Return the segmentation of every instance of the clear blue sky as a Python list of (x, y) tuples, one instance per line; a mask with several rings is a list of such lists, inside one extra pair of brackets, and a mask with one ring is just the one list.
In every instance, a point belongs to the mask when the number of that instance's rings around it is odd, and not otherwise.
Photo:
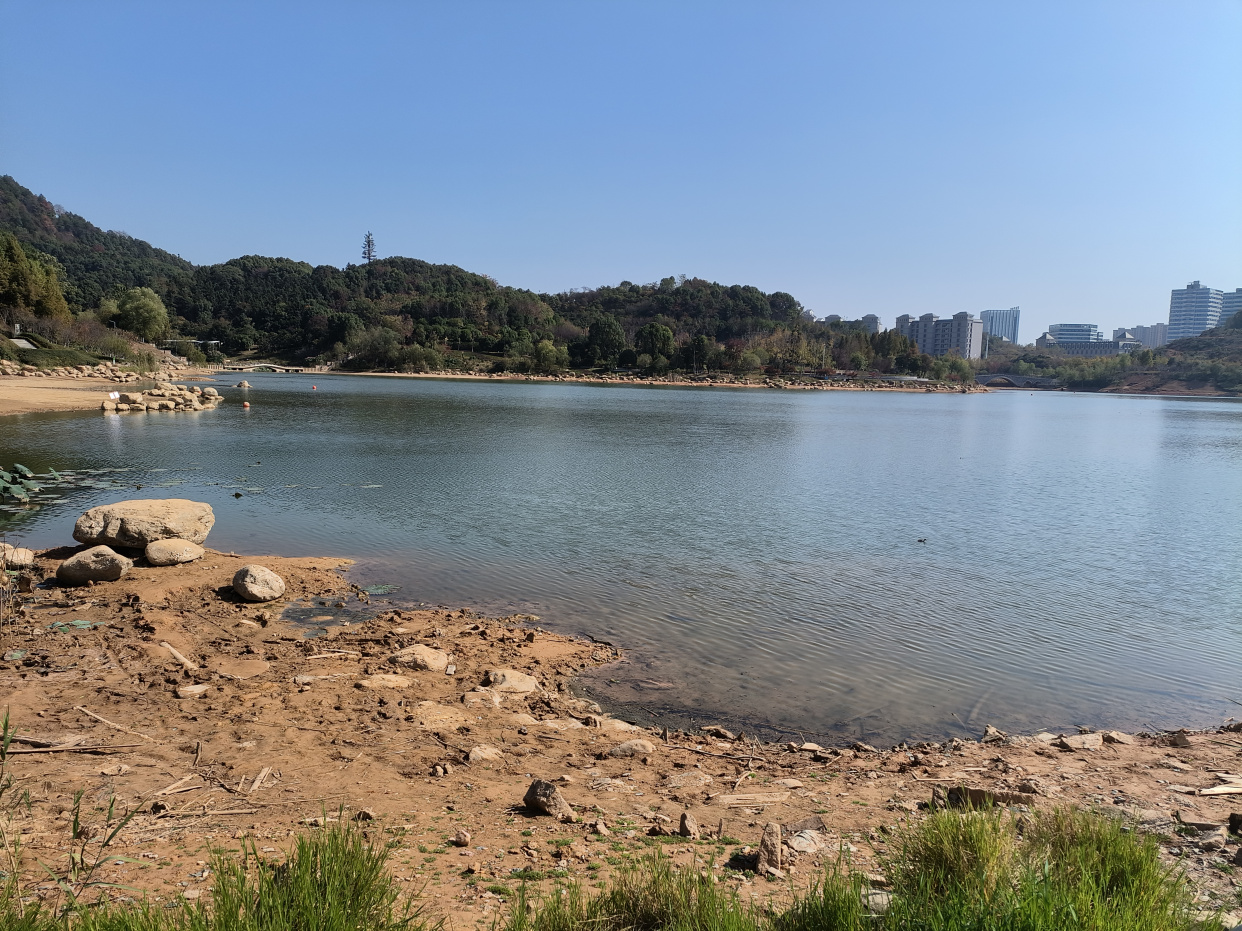
[(681, 274), (790, 291), (819, 316), (972, 311), (1021, 305), (1027, 342), (1052, 322), (1089, 321), (1110, 327), (1166, 320), (1169, 290), (1193, 279), (1232, 291), (1242, 278), (1242, 0), (1171, 2), (798, 3), (580, 2), (79, 2), (0, 0), (0, 171), (106, 228), (120, 229), (203, 264), (253, 252), (339, 265), (358, 260), (362, 235), (371, 229), (381, 252), (456, 264), (517, 286), (549, 291)]

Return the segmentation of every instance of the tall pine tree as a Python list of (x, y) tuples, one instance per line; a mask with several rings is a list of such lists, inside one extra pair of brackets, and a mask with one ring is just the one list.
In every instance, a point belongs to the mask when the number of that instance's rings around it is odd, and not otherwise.
[(372, 234), (369, 230), (365, 235), (363, 245), (362, 256), (364, 263), (375, 261), (377, 257), (376, 252), (374, 239)]

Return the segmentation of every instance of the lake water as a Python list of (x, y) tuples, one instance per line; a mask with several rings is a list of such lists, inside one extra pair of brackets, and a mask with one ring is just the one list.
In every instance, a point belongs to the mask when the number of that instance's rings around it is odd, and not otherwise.
[(9, 534), (37, 547), (69, 542), (73, 521), (85, 506), (132, 497), (188, 497), (211, 502), (218, 517), (209, 544), (246, 553), (343, 555), (360, 561), (351, 578), (400, 585), (396, 599), (540, 614), (543, 626), (591, 635), (629, 649), (629, 662), (585, 680), (591, 695), (643, 722), (720, 721), (790, 733), (879, 740), (978, 734), (986, 722), (1014, 731), (1079, 724), (1137, 729), (1216, 723), (1242, 709), (1237, 667), (1242, 648), (1242, 402), (1017, 392), (959, 395), (618, 387), (256, 374), (245, 412), (238, 389), (219, 410), (194, 414), (50, 414), (0, 419), (0, 464), (16, 459), (35, 469), (125, 469), (7, 525)]

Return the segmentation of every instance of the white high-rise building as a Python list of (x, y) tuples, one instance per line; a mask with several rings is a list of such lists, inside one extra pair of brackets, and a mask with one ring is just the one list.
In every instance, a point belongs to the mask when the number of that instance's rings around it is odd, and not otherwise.
[(1203, 287), (1198, 280), (1188, 283), (1187, 288), (1171, 290), (1171, 295), (1168, 328), (1168, 337), (1170, 341), (1199, 335), (1208, 329), (1217, 326), (1221, 317), (1223, 295), (1221, 291)]
[(935, 314), (925, 314), (916, 319), (907, 314), (897, 317), (895, 329), (915, 342), (921, 352), (934, 356), (941, 356), (955, 349), (963, 359), (979, 359), (982, 351), (983, 322), (967, 312), (960, 312), (951, 318), (941, 319)]
[(1222, 294), (1221, 307), (1221, 312), (1218, 325), (1223, 326), (1227, 324), (1237, 312), (1242, 311), (1242, 288), (1239, 288), (1232, 292), (1225, 292)]

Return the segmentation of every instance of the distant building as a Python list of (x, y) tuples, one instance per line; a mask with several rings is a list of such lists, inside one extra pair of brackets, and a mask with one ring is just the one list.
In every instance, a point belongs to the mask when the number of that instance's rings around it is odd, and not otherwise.
[(1101, 337), (1094, 339), (1082, 339), (1060, 340), (1050, 332), (1046, 332), (1036, 340), (1036, 347), (1046, 349), (1055, 349), (1065, 355), (1080, 357), (1100, 357), (1132, 352), (1143, 347), (1142, 342), (1124, 330), (1114, 331), (1114, 339), (1106, 340)]
[(955, 350), (964, 359), (978, 359), (982, 354), (983, 322), (967, 312), (960, 312), (951, 318), (941, 319), (935, 314), (925, 314), (916, 319), (907, 314), (897, 317), (896, 330), (916, 343), (920, 351), (937, 357)]
[(878, 316), (874, 314), (869, 314), (855, 320), (846, 320), (836, 314), (832, 314), (823, 318), (823, 322), (830, 324), (840, 324), (848, 328), (862, 329), (871, 334), (880, 332), (880, 325)]
[(982, 311), (980, 316), (985, 334), (998, 336), (1011, 343), (1017, 344), (1018, 337), (1020, 310), (1018, 306), (1005, 310), (999, 309)]
[(843, 318), (839, 315), (835, 314), (830, 314), (823, 318), (824, 322), (830, 324), (843, 322)]
[(1097, 324), (1077, 323), (1050, 324), (1047, 333), (1059, 344), (1071, 342), (1087, 342), (1099, 340), (1104, 340), (1104, 335), (1100, 333)]
[(1189, 283), (1185, 289), (1175, 289), (1171, 291), (1168, 331), (1168, 337), (1170, 341), (1199, 335), (1207, 329), (1217, 326), (1221, 316), (1223, 293), (1218, 290), (1203, 287), (1198, 280)]
[(1168, 326), (1164, 323), (1157, 323), (1150, 326), (1138, 326), (1122, 329), (1114, 329), (1113, 334), (1113, 340), (1129, 338), (1138, 340), (1144, 348), (1154, 349), (1164, 345), (1168, 342)]
[(859, 322), (864, 330), (871, 334), (877, 334), (880, 329), (878, 316), (874, 314), (863, 315)]
[(1222, 296), (1221, 309), (1218, 325), (1223, 326), (1230, 322), (1233, 316), (1242, 310), (1242, 288), (1239, 288), (1232, 292), (1223, 292)]

